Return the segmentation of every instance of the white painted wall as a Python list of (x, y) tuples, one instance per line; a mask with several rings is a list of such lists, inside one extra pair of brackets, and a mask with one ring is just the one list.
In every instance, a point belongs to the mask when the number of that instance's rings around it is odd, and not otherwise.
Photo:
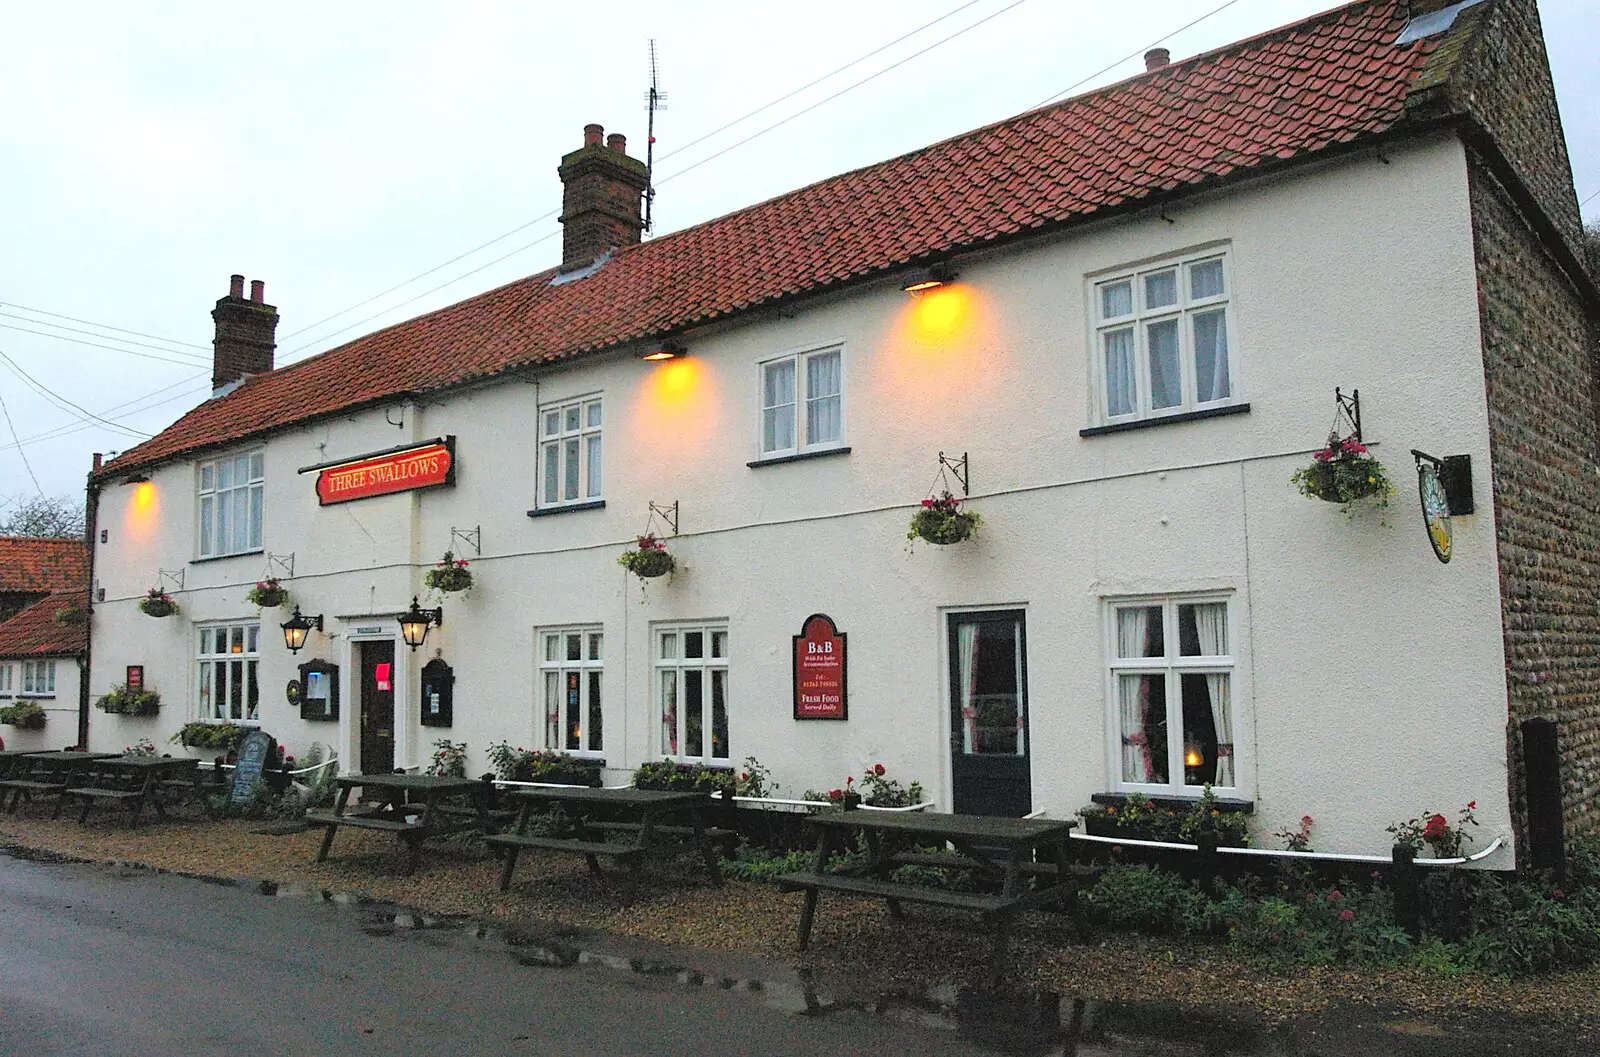
[(46, 713), (46, 724), (43, 730), (31, 731), (0, 723), (0, 736), (6, 749), (31, 751), (67, 748), (77, 743), (80, 690), (84, 675), (77, 659), (69, 656), (26, 658), (31, 661), (55, 661), (56, 689), (54, 695), (25, 694), (21, 692), (21, 672), (22, 658), (0, 658), (0, 666), (11, 666), (10, 693), (0, 693), (0, 708), (27, 701), (40, 705)]
[[(1264, 835), (1315, 815), (1318, 849), (1383, 852), (1390, 820), (1477, 800), (1485, 834), (1509, 833), (1505, 752), (1506, 709), (1488, 444), (1464, 160), (1458, 144), (1445, 140), (1309, 172), (963, 264), (950, 326), (930, 326), (931, 305), (887, 284), (691, 338), (692, 356), (657, 367), (620, 354), (426, 403), (355, 414), (275, 436), (267, 445), (266, 549), (295, 557), (291, 603), (327, 616), (327, 631), (291, 658), (275, 628), (288, 611), (263, 614), (263, 724), (299, 756), (313, 739), (355, 754), (352, 629), (393, 624), (458, 528), (483, 530), (473, 593), (444, 599), (446, 622), (414, 657), (401, 646), (399, 760), (422, 764), (439, 733), (469, 744), (476, 773), (489, 743), (537, 744), (533, 628), (596, 623), (606, 632), (607, 759), (612, 780), (656, 754), (649, 630), (660, 621), (722, 618), (731, 626), (732, 757), (759, 756), (789, 794), (834, 787), (872, 761), (950, 801), (943, 614), (962, 607), (1015, 606), (1026, 609), (1035, 806), (1062, 817), (1110, 787), (1103, 600), (1131, 594), (1232, 591), (1238, 622), (1238, 766)], [(94, 615), (95, 694), (137, 662), (168, 702), (157, 721), (95, 715), (91, 747), (122, 746), (144, 728), (164, 737), (194, 713), (194, 622), (251, 616), (244, 592), (268, 570), (262, 555), (195, 563), (193, 465), (160, 467), (146, 486), (106, 488), (95, 569), (107, 598)], [(1091, 438), (1086, 275), (1216, 242), (1231, 246), (1240, 390), (1249, 414)], [(757, 363), (784, 350), (844, 342), (849, 455), (757, 468)], [(594, 392), (605, 394), (605, 509), (532, 519), (536, 405)], [(1300, 497), (1287, 478), (1327, 436), (1334, 386), (1361, 389), (1365, 432), (1400, 488), (1386, 518), (1345, 518), (1335, 507)], [(318, 508), (304, 466), (445, 434), (459, 437), (456, 487)], [(850, 721), (797, 723), (791, 719), (789, 647), (805, 616), (822, 611), (850, 636)], [(1456, 559), (1446, 567), (1431, 556), (1417, 513), (1409, 448), (1472, 456), (1478, 513), (1456, 520)], [(977, 543), (906, 553), (905, 524), (935, 475), (939, 451), (971, 454), (973, 505), (986, 519)], [(645, 523), (648, 501), (681, 503), (678, 575), (643, 592), (614, 559)], [(345, 666), (344, 721), (302, 724), (280, 690), (311, 655)], [(417, 726), (416, 672), (437, 652), (456, 667), (456, 725), (446, 733)], [(152, 621), (132, 607), (161, 569), (182, 571), (181, 616)]]

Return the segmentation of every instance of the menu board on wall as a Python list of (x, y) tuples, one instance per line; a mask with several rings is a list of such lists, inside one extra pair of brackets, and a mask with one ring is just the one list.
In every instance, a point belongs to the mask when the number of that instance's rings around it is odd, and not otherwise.
[(847, 666), (846, 635), (839, 632), (831, 618), (824, 614), (813, 614), (803, 623), (801, 634), (794, 636), (793, 671), (794, 714), (795, 720), (808, 719), (847, 720)]

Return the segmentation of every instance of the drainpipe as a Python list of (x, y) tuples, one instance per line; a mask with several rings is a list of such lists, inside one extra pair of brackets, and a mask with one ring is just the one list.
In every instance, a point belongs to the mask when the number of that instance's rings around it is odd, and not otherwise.
[(78, 734), (77, 747), (87, 750), (89, 737), (91, 653), (94, 622), (95, 566), (98, 511), (99, 487), (95, 477), (101, 467), (103, 457), (100, 452), (93, 455), (93, 469), (87, 477), (85, 511), (85, 539), (88, 555), (88, 582), (85, 587), (87, 620), (85, 624), (85, 644), (80, 664)]

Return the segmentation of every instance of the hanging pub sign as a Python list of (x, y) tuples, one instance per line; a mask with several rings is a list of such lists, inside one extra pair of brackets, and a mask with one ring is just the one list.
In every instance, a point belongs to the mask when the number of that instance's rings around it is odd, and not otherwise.
[(1450, 505), (1439, 476), (1444, 462), (1413, 449), (1418, 475), (1419, 498), (1425, 529), (1432, 548), (1440, 563), (1449, 563), (1453, 549), (1453, 530)]
[(846, 635), (838, 631), (832, 619), (824, 614), (812, 614), (803, 624), (801, 633), (794, 636), (793, 671), (794, 715), (795, 720), (810, 719), (847, 720), (847, 668)]
[(300, 469), (300, 473), (317, 472), (316, 491), (320, 505), (329, 505), (400, 492), (453, 485), (455, 481), (455, 437), (451, 435), (420, 444), (407, 445), (336, 462), (313, 465)]

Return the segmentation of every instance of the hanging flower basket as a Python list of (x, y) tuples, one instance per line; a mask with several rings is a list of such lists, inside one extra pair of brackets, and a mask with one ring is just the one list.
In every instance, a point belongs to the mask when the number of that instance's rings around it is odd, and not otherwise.
[(1291, 481), (1305, 496), (1339, 504), (1348, 512), (1352, 504), (1365, 499), (1376, 499), (1379, 505), (1386, 506), (1393, 489), (1381, 463), (1369, 453), (1367, 447), (1352, 437), (1342, 439), (1331, 433), (1328, 446), (1313, 453), (1313, 464), (1292, 474)]
[(427, 572), (424, 579), (425, 587), (443, 593), (451, 593), (469, 590), (474, 586), (473, 576), (468, 568), (469, 562), (464, 559), (456, 559), (451, 551), (446, 550), (441, 562)]
[(146, 597), (140, 600), (138, 604), (140, 611), (149, 616), (156, 618), (164, 618), (175, 614), (180, 610), (177, 604), (171, 597), (159, 588), (151, 588), (148, 592)]
[(631, 572), (643, 579), (655, 578), (673, 572), (676, 562), (667, 550), (664, 542), (656, 538), (653, 533), (637, 537), (636, 547), (626, 551), (617, 559), (618, 563)]
[(283, 605), (288, 599), (288, 590), (281, 586), (277, 578), (270, 576), (263, 581), (258, 582), (248, 593), (247, 598), (251, 604), (261, 608), (274, 608)]
[(919, 539), (938, 545), (947, 545), (966, 541), (975, 535), (982, 519), (978, 513), (960, 510), (961, 501), (945, 490), (938, 498), (925, 498), (911, 520), (907, 539), (914, 542)]
[(119, 714), (135, 716), (153, 716), (158, 713), (161, 703), (160, 696), (156, 691), (131, 689), (125, 685), (119, 684), (96, 702), (96, 706), (109, 714)]

